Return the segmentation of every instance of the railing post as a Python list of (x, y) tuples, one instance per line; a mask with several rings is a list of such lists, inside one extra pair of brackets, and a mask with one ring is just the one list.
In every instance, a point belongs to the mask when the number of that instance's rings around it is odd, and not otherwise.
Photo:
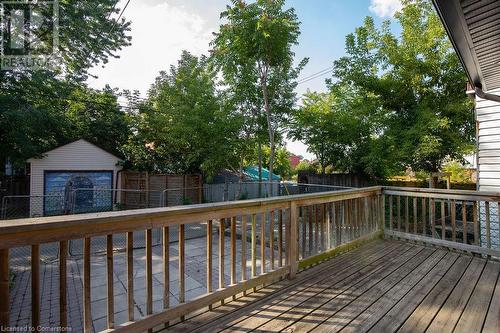
[(10, 304), (9, 289), (9, 281), (10, 277), (9, 268), (9, 249), (1, 249), (0, 252), (0, 330), (3, 331), (8, 329), (9, 325), (9, 308)]
[(385, 196), (382, 189), (381, 193), (379, 195), (378, 193), (379, 203), (379, 229), (380, 231), (384, 231), (385, 229), (385, 217), (386, 219), (385, 212), (385, 205), (386, 207), (385, 200)]
[(297, 258), (298, 250), (298, 239), (297, 235), (298, 215), (298, 210), (297, 205), (294, 201), (290, 201), (290, 225), (289, 232), (290, 236), (289, 237), (290, 241), (288, 244), (288, 254), (287, 252), (289, 267), (289, 279), (293, 279), (296, 275), (298, 270), (298, 262)]

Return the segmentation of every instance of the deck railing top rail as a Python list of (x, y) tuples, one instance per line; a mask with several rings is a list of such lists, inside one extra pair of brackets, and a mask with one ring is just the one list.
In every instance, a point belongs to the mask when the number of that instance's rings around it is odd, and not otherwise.
[(6, 249), (15, 246), (30, 245), (55, 241), (67, 240), (106, 235), (110, 233), (116, 233), (155, 228), (171, 225), (197, 223), (201, 221), (221, 219), (230, 216), (252, 214), (268, 209), (282, 209), (289, 208), (291, 201), (298, 207), (357, 198), (372, 195), (380, 194), (382, 187), (373, 187), (306, 194), (292, 195), (285, 197), (277, 197), (226, 202), (134, 210), (45, 217), (0, 221), (0, 249)]
[(491, 201), (500, 200), (500, 192), (481, 191), (461, 190), (444, 189), (426, 188), (400, 187), (384, 186), (383, 189), (384, 194), (391, 195), (402, 195), (411, 193), (412, 195), (420, 197), (446, 198), (449, 199), (453, 198), (458, 200), (465, 199), (472, 199), (470, 200), (481, 198), (484, 200), (489, 200)]

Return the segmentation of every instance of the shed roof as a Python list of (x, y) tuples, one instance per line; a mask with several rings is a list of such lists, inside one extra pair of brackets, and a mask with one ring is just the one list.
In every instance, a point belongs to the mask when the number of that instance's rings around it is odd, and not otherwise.
[(75, 146), (75, 147), (82, 143), (90, 145), (102, 151), (106, 154), (118, 160), (121, 160), (121, 158), (94, 144), (84, 139), (80, 139), (64, 145), (62, 145), (49, 151), (42, 153), (42, 157), (41, 158), (33, 157), (27, 160), (27, 162), (31, 163), (35, 161), (38, 161), (44, 158), (49, 154), (63, 148), (68, 149), (66, 148), (71, 148), (71, 146)]
[(476, 87), (486, 91), (500, 89), (500, 0), (432, 0), (447, 31), (451, 41), (469, 77), (470, 83)]

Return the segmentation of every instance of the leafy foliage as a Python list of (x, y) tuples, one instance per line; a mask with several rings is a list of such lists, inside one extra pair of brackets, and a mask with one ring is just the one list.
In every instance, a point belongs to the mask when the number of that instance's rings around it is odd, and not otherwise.
[[(283, 179), (289, 179), (292, 174), (292, 169), (289, 157), (290, 153), (286, 149), (285, 147), (278, 147), (275, 153), (274, 174), (278, 175)], [(268, 164), (270, 158), (271, 150), (269, 146), (264, 146), (262, 149), (262, 160), (264, 165)], [(245, 164), (252, 165), (256, 165), (258, 162), (258, 152), (255, 148), (254, 151), (250, 158)]]
[[(308, 95), (304, 107), (294, 118), (294, 125), (291, 132), (293, 137), (309, 140), (311, 149), (326, 163), (330, 163), (339, 171), (359, 173), (379, 177), (397, 173), (410, 167), (414, 170), (437, 171), (446, 158), (459, 159), (471, 151), (474, 140), (474, 128), (472, 106), (464, 91), (466, 76), (440, 22), (429, 0), (404, 1), (404, 8), (395, 16), (401, 26), (401, 34), (398, 38), (390, 31), (390, 22), (385, 22), (380, 29), (376, 28), (372, 17), (366, 17), (364, 24), (346, 38), (346, 56), (334, 62), (334, 79), (329, 80), (330, 93), (326, 96)], [(312, 128), (317, 122), (319, 129)]]
[(202, 172), (208, 176), (212, 175), (223, 167), (230, 165), (235, 154), (235, 149), (231, 140), (238, 128), (238, 123), (232, 118), (227, 109), (223, 104), (215, 86), (216, 73), (209, 69), (206, 57), (198, 58), (184, 51), (176, 67), (172, 66), (169, 72), (161, 72), (149, 92), (148, 101), (139, 107), (140, 112), (136, 117), (137, 135), (127, 147), (127, 156), (131, 164), (141, 169), (172, 173), (193, 173)]
[[(37, 156), (46, 151), (82, 137), (119, 155), (121, 146), (129, 135), (129, 128), (126, 114), (120, 110), (117, 101), (117, 92), (109, 88), (99, 91), (88, 88), (83, 82), (88, 76), (88, 69), (99, 63), (106, 63), (110, 57), (115, 57), (118, 50), (130, 44), (129, 23), (123, 19), (118, 22), (110, 17), (112, 12), (118, 12), (119, 8), (114, 7), (118, 0), (102, 0), (98, 4), (87, 1), (68, 0), (59, 2), (59, 53), (57, 61), (60, 67), (54, 70), (32, 71), (24, 70), (0, 71), (0, 164), (8, 158), (16, 165), (22, 166), (27, 158)], [(38, 36), (42, 43), (50, 43), (46, 36)]]
[[(252, 132), (245, 132), (245, 144), (252, 144), (251, 136), (260, 143), (263, 130), (267, 131), (270, 149), (269, 164), (269, 169), (272, 173), (275, 156), (276, 144), (279, 140), (287, 118), (294, 106), (296, 99), (294, 91), (297, 76), (307, 60), (302, 60), (296, 68), (293, 64), (294, 58), (292, 47), (297, 44), (300, 32), (298, 19), (293, 8), (285, 9), (285, 0), (272, 1), (260, 0), (250, 3), (239, 0), (233, 0), (231, 5), (220, 16), (228, 22), (221, 26), (212, 43), (214, 47), (213, 53), (214, 63), (222, 72), (225, 83), (228, 87), (235, 106), (242, 111), (244, 119), (251, 122), (247, 126)], [(246, 149), (245, 153), (249, 153), (252, 149)]]

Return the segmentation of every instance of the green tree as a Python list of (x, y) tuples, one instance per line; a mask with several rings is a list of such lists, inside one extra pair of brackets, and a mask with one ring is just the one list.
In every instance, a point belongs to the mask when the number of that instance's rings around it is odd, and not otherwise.
[[(88, 70), (94, 65), (106, 63), (110, 57), (116, 57), (119, 50), (130, 44), (129, 23), (124, 19), (118, 21), (110, 16), (122, 10), (116, 6), (117, 0), (102, 0), (97, 4), (87, 1), (70, 0), (59, 2), (59, 42), (58, 55), (55, 60), (57, 67), (51, 70), (36, 71), (20, 69), (8, 71), (0, 70), (0, 164), (8, 158), (17, 165), (23, 165), (26, 159), (40, 154), (55, 147), (73, 140), (78, 135), (116, 151), (119, 146), (116, 141), (121, 141), (128, 132), (122, 130), (124, 115), (118, 108), (115, 92), (91, 90), (82, 83), (88, 76)], [(37, 36), (41, 44), (48, 45), (52, 42), (48, 35)], [(104, 128), (111, 125), (110, 131), (106, 132)]]
[[(276, 150), (275, 155), (274, 170), (274, 174), (278, 175), (283, 179), (289, 179), (292, 174), (292, 169), (289, 157), (291, 153), (287, 151), (285, 147), (280, 146)], [(262, 147), (262, 160), (264, 164), (268, 164), (270, 159), (271, 153), (270, 147), (266, 145)], [(253, 154), (247, 164), (255, 165), (258, 161), (258, 151), (255, 146)]]
[(219, 95), (216, 90), (216, 73), (209, 68), (206, 57), (197, 58), (184, 50), (177, 66), (171, 67), (169, 72), (161, 72), (149, 91), (148, 102), (139, 107), (140, 112), (137, 116), (137, 135), (127, 147), (128, 160), (134, 165), (146, 170), (176, 173), (193, 173), (202, 172), (209, 177), (224, 167), (238, 164), (232, 139), (239, 126), (224, 106)]
[(288, 136), (293, 139), (304, 142), (308, 147), (308, 151), (316, 155), (321, 166), (322, 173), (324, 173), (326, 167), (330, 164), (333, 157), (331, 153), (332, 134), (333, 106), (329, 94), (313, 93), (307, 93), (303, 99), (303, 106), (293, 114), (289, 127)]
[[(346, 56), (334, 62), (334, 79), (328, 83), (338, 105), (347, 110), (358, 110), (351, 115), (365, 132), (341, 143), (345, 156), (340, 166), (343, 171), (352, 171), (378, 177), (383, 177), (411, 167), (415, 171), (438, 171), (446, 158), (459, 159), (469, 152), (474, 142), (474, 128), (472, 107), (464, 91), (466, 76), (441, 23), (430, 2), (425, 0), (403, 1), (404, 8), (395, 16), (401, 27), (401, 34), (397, 38), (391, 30), (390, 22), (384, 22), (379, 30), (370, 16), (366, 18), (364, 24), (346, 38)], [(333, 123), (341, 122), (342, 114), (333, 116)]]
[(213, 42), (214, 48), (213, 53), (215, 62), (221, 70), (226, 83), (233, 87), (233, 91), (240, 91), (242, 86), (251, 96), (243, 96), (256, 112), (257, 124), (264, 115), (270, 148), (269, 171), (273, 173), (276, 147), (279, 142), (285, 119), (293, 108), (296, 100), (294, 90), (298, 74), (305, 64), (306, 60), (301, 61), (298, 67), (293, 66), (294, 56), (292, 47), (297, 44), (300, 32), (298, 19), (293, 8), (285, 9), (285, 0), (272, 1), (266, 0), (259, 0), (248, 4), (240, 0), (233, 0), (232, 5), (220, 16), (228, 22), (221, 26)]

